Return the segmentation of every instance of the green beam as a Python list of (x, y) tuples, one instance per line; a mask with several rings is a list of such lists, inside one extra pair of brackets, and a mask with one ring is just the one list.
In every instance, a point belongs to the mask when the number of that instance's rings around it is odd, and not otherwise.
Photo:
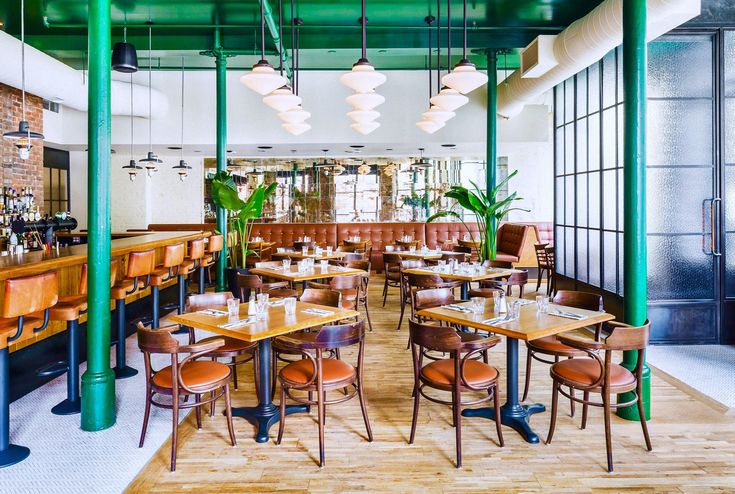
[(111, 69), (110, 0), (89, 0), (89, 58), (88, 91), (88, 222), (89, 226), (88, 249), (89, 274), (88, 279), (87, 368), (82, 377), (82, 387), (81, 428), (86, 431), (97, 431), (111, 427), (116, 422), (115, 389), (115, 377), (110, 365), (110, 268), (111, 246), (110, 205), (111, 126)]
[[(623, 0), (623, 60), (624, 116), (625, 120), (624, 135), (624, 300), (625, 322), (638, 327), (647, 321), (647, 249), (646, 226), (646, 58), (646, 19), (647, 15), (646, 0)], [(644, 368), (642, 397), (646, 419), (650, 418), (650, 370), (646, 364)], [(617, 410), (618, 416), (630, 420), (640, 420), (636, 405)], [(637, 365), (637, 351), (625, 351), (622, 365), (632, 371)], [(628, 401), (632, 396), (628, 393), (618, 396), (619, 402)]]
[[(227, 115), (226, 74), (227, 60), (226, 55), (222, 53), (219, 38), (219, 32), (216, 30), (215, 41), (216, 87), (216, 168), (218, 172), (227, 170), (226, 152), (227, 148)], [(223, 249), (217, 261), (216, 270), (216, 291), (220, 292), (227, 290), (226, 269), (228, 252), (227, 241), (227, 214), (225, 208), (217, 207), (216, 212), (216, 219), (217, 229), (224, 237)]]

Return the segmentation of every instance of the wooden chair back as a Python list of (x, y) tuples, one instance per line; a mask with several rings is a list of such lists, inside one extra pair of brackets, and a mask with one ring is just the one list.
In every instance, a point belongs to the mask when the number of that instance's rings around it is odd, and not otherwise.
[(294, 241), (293, 243), (293, 247), (295, 251), (300, 252), (302, 251), (303, 247), (307, 247), (310, 250), (314, 249), (315, 245), (316, 245), (315, 242), (311, 241)]
[(544, 267), (544, 268), (548, 267), (548, 262), (546, 250), (548, 243), (535, 243), (534, 246), (537, 262), (538, 268)]
[(602, 295), (587, 292), (567, 290), (559, 290), (553, 299), (553, 303), (561, 305), (594, 311), (600, 311), (604, 310), (603, 299)]
[(416, 290), (412, 293), (413, 301), (412, 306), (414, 311), (433, 308), (454, 303), (455, 299), (451, 289), (449, 288), (429, 288), (431, 289)]
[(340, 348), (357, 344), (363, 341), (365, 332), (363, 319), (360, 319), (353, 323), (337, 325), (328, 325), (322, 326), (317, 335), (314, 344), (316, 348), (323, 350)]
[(402, 260), (401, 255), (397, 253), (385, 252), (382, 254), (385, 271), (392, 267), (399, 267)]
[[(345, 266), (352, 269), (359, 269), (365, 271), (369, 274), (371, 270), (371, 261), (364, 259), (359, 260), (354, 260), (346, 262)], [(364, 277), (367, 275), (359, 275)]]
[(410, 340), (412, 344), (424, 349), (441, 352), (452, 353), (456, 352), (461, 346), (461, 339), (454, 328), (443, 326), (439, 326), (421, 323), (413, 320), (409, 320)]
[(419, 289), (436, 288), (441, 286), (445, 283), (441, 276), (437, 274), (407, 274), (407, 284), (412, 287), (415, 287)]
[(338, 291), (330, 289), (323, 289), (305, 288), (299, 300), (302, 302), (338, 308), (340, 307), (341, 293)]
[(331, 279), (329, 284), (333, 290), (340, 290), (359, 289), (362, 283), (363, 276), (358, 274), (359, 275), (348, 275), (336, 276)]
[(418, 240), (402, 241), (404, 240), (395, 240), (394, 243), (398, 250), (409, 250), (411, 247), (418, 248), (419, 242)]
[(455, 252), (459, 253), (472, 254), (473, 250), (471, 247), (468, 247), (460, 245), (455, 245), (452, 247), (452, 251)]
[(447, 261), (451, 260), (455, 260), (458, 262), (465, 262), (467, 258), (467, 255), (463, 252), (444, 252), (441, 256), (441, 260)]
[(352, 252), (354, 253), (349, 253), (344, 255), (342, 258), (343, 263), (351, 262), (354, 261), (364, 260), (365, 258), (365, 253), (361, 252)]
[(208, 293), (190, 295), (187, 301), (186, 312), (191, 312), (211, 308), (227, 306), (227, 300), (236, 297), (230, 292), (206, 292)]
[(178, 341), (173, 337), (169, 331), (163, 331), (156, 329), (151, 329), (147, 328), (139, 321), (137, 328), (137, 335), (139, 348), (146, 358), (148, 367), (151, 354), (170, 354), (174, 355), (178, 353), (179, 345)]

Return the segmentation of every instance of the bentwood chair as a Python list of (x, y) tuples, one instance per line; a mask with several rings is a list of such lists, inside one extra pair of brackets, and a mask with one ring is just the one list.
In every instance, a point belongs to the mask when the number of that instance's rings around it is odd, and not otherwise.
[(248, 301), (251, 292), (257, 293), (269, 293), (273, 290), (280, 289), (290, 289), (290, 283), (286, 281), (282, 281), (265, 283), (260, 276), (237, 273), (237, 281), (239, 290), (240, 300), (244, 302)]
[(454, 260), (459, 263), (467, 261), (467, 254), (463, 252), (445, 252), (441, 254), (441, 260), (448, 261)]
[[(201, 407), (224, 396), (226, 417), (232, 446), (236, 444), (232, 419), (229, 385), (231, 371), (228, 366), (219, 362), (196, 360), (223, 346), (225, 342), (220, 337), (210, 341), (187, 345), (181, 345), (170, 333), (179, 329), (177, 325), (154, 329), (146, 329), (142, 323), (138, 321), (137, 330), (139, 347), (144, 357), (146, 381), (146, 403), (139, 447), (143, 447), (149, 418), (151, 405), (172, 409), (172, 427), (173, 431), (170, 469), (175, 472), (178, 434), (178, 410), (195, 407), (196, 411), (197, 428), (201, 430)], [(170, 354), (171, 364), (158, 370), (152, 369), (151, 354)], [(170, 396), (172, 403), (160, 402), (155, 399), (157, 395)], [(179, 353), (190, 354), (179, 361)], [(202, 400), (202, 395), (210, 392), (210, 397)], [(191, 395), (195, 396), (193, 403), (187, 399)]]
[[(287, 398), (301, 404), (316, 405), (318, 410), (319, 443), (320, 449), (320, 467), (325, 465), (324, 437), (326, 406), (344, 402), (358, 395), (369, 442), (373, 440), (363, 388), (364, 336), (364, 321), (360, 320), (350, 324), (322, 326), (311, 342), (292, 338), (288, 335), (280, 337), (281, 344), (302, 355), (302, 359), (288, 364), (279, 371), (278, 378), (281, 385), (280, 422), (276, 445), (281, 443), (285, 426)], [(358, 344), (357, 364), (353, 365), (340, 359), (324, 358), (325, 352)], [(351, 393), (331, 399), (327, 399), (327, 392), (351, 386)], [(297, 395), (293, 392), (307, 392), (307, 396)], [(317, 399), (312, 399), (315, 392)]]
[(546, 254), (547, 262), (549, 266), (550, 281), (547, 285), (547, 295), (554, 293), (556, 287), (555, 266), (555, 255), (553, 246), (547, 245), (544, 250)]
[(360, 260), (350, 261), (346, 263), (346, 268), (358, 269), (366, 272), (366, 274), (361, 275), (362, 285), (357, 302), (357, 308), (362, 305), (365, 310), (369, 328), (372, 332), (372, 325), (369, 312), (369, 303), (368, 299), (370, 275), (371, 271), (371, 264), (370, 260), (364, 259)]
[(385, 307), (389, 287), (400, 288), (400, 265), (402, 258), (400, 254), (394, 253), (383, 253), (384, 273), (383, 302), (383, 307)]
[[(499, 371), (494, 367), (474, 359), (475, 356), (490, 349), (500, 342), (500, 337), (494, 336), (464, 343), (454, 328), (422, 324), (410, 319), (409, 323), (414, 373), (414, 398), (413, 417), (409, 445), (414, 443), (421, 395), (430, 401), (451, 406), (456, 436), (456, 468), (462, 467), (461, 428), (461, 412), (463, 407), (483, 403), (493, 399), (496, 417), (496, 428), (500, 447), (504, 445), (500, 416), (498, 383)], [(421, 357), (427, 350), (448, 353), (451, 357), (435, 360), (423, 366)], [(451, 393), (451, 400), (443, 400), (425, 392), (426, 387)], [(462, 392), (468, 393), (483, 392), (485, 396), (462, 401)]]
[[(604, 408), (605, 434), (608, 472), (613, 472), (613, 461), (611, 437), (611, 410), (637, 404), (640, 421), (647, 450), (652, 450), (642, 399), (642, 373), (646, 347), (648, 343), (650, 330), (648, 320), (644, 325), (637, 327), (611, 321), (604, 326), (612, 331), (601, 341), (575, 338), (569, 335), (559, 335), (561, 343), (585, 353), (589, 358), (577, 358), (554, 363), (550, 371), (553, 382), (553, 392), (550, 428), (546, 443), (550, 444), (555, 430), (559, 393), (583, 405), (582, 430), (586, 427), (588, 406), (596, 406)], [(633, 372), (618, 364), (612, 362), (613, 351), (637, 351), (637, 364)], [(632, 398), (623, 403), (612, 403), (613, 395), (632, 392)], [(561, 390), (562, 386), (583, 391), (583, 398), (578, 398)], [(589, 393), (600, 393), (602, 402), (590, 401)]]
[(419, 244), (419, 240), (411, 240), (407, 241), (403, 240), (395, 240), (394, 243), (397, 249), (397, 250), (404, 251), (408, 250), (412, 247), (414, 248), (418, 248)]
[(425, 267), (426, 265), (425, 261), (418, 259), (409, 259), (407, 260), (402, 260), (399, 265), (399, 276), (400, 298), (400, 315), (398, 324), (396, 330), (399, 331), (401, 327), (405, 311), (406, 304), (410, 304), (410, 287), (408, 284), (408, 275), (404, 271), (409, 269), (413, 269)]
[[(525, 290), (525, 286), (528, 282), (528, 270), (516, 268), (519, 272), (511, 274), (505, 281), (496, 279), (480, 281), (478, 286), (486, 288), (505, 288), (508, 296), (512, 296), (512, 289), (515, 285), (519, 287), (519, 297), (522, 298)], [(482, 265), (488, 267), (508, 269), (512, 269), (513, 267), (512, 263), (508, 261), (484, 261)]]
[[(521, 401), (525, 401), (528, 397), (531, 375), (531, 368), (533, 360), (553, 365), (563, 358), (586, 357), (586, 352), (563, 344), (558, 335), (553, 335), (532, 340), (526, 342), (527, 350), (525, 381), (523, 396)], [(553, 303), (576, 308), (594, 311), (604, 311), (602, 295), (584, 292), (565, 290), (560, 290), (554, 298)], [(595, 339), (599, 338), (601, 323), (595, 327)], [(570, 401), (571, 417), (575, 412), (574, 398)], [(546, 356), (553, 357), (553, 362), (539, 356)]]

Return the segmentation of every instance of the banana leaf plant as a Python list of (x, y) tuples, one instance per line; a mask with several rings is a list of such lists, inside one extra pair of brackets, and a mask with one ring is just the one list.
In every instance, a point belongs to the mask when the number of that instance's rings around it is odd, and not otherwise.
[[(224, 208), (227, 212), (229, 230), (238, 232), (241, 261), (244, 265), (248, 255), (258, 255), (256, 251), (249, 249), (250, 237), (254, 221), (262, 216), (264, 203), (274, 194), (277, 186), (275, 182), (268, 185), (260, 185), (254, 189), (246, 200), (242, 200), (238, 194), (236, 183), (230, 174), (225, 171), (220, 171), (213, 176), (211, 185), (212, 199), (216, 206)], [(231, 255), (231, 266), (236, 269), (238, 260), (236, 255)]]
[[(505, 199), (498, 201), (498, 194), (508, 181), (517, 174), (517, 170), (510, 174), (487, 195), (474, 182), (470, 181), (473, 190), (460, 186), (453, 186), (443, 195), (448, 198), (455, 199), (460, 206), (475, 215), (479, 229), (480, 243), (478, 254), (480, 261), (495, 260), (497, 252), (497, 232), (499, 223), (510, 211), (519, 210), (527, 212), (531, 210), (513, 206), (514, 202), (523, 199), (517, 196), (517, 192), (508, 195)], [(428, 218), (427, 223), (446, 217), (457, 219), (464, 225), (471, 238), (472, 233), (460, 214), (453, 210), (439, 211)]]

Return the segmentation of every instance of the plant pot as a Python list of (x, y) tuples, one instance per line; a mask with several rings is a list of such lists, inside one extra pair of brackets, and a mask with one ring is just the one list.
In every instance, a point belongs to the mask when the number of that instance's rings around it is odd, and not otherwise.
[(227, 278), (229, 291), (239, 298), (240, 294), (237, 276), (239, 274), (249, 274), (249, 270), (246, 268), (226, 268), (226, 276)]

